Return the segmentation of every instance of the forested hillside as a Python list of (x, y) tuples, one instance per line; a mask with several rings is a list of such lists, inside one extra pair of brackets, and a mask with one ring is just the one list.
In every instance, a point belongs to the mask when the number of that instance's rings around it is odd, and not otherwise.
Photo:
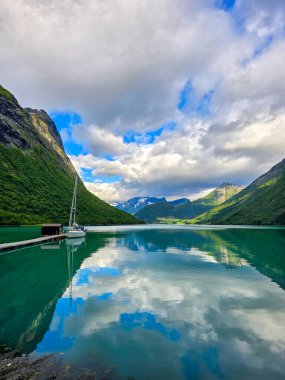
[[(0, 158), (1, 162), (0, 181), (0, 225), (36, 224), (51, 222), (67, 223), (68, 221), (75, 176), (76, 172), (64, 150), (60, 136), (53, 122), (45, 111), (41, 111), (22, 108), (12, 94), (0, 85)], [(78, 186), (78, 222), (88, 225), (95, 224), (133, 224), (139, 222), (136, 218), (111, 206), (89, 192), (80, 179)]]

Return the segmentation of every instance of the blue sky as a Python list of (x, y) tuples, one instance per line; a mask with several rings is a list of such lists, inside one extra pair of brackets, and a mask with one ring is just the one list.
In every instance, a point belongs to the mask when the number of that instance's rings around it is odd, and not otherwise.
[(227, 181), (245, 186), (284, 157), (285, 123), (285, 71), (283, 63), (285, 59), (285, 13), (284, 0), (265, 1), (261, 0), (164, 0), (137, 2), (126, 0), (103, 2), (99, 0), (80, 0), (76, 3), (70, 0), (13, 1), (4, 3), (0, 10), (2, 25), (0, 32), (0, 47), (1, 83), (13, 92), (22, 105), (47, 110), (60, 131), (67, 152), (89, 190), (107, 201), (124, 200), (134, 196), (165, 196), (171, 199), (182, 197), (194, 198)]
[(168, 131), (172, 132), (171, 131), (175, 130), (176, 124), (176, 122), (172, 120), (165, 123), (155, 130), (142, 132), (138, 131), (130, 130), (125, 132), (123, 136), (123, 142), (129, 144), (129, 143), (148, 144), (152, 144), (154, 143), (156, 138), (160, 136), (163, 132)]
[(215, 4), (216, 4), (217, 7), (227, 12), (228, 12), (232, 11), (235, 5), (235, 0), (217, 0)]
[(79, 144), (71, 138), (70, 139), (71, 127), (74, 125), (78, 125), (82, 124), (82, 117), (78, 114), (74, 112), (51, 112), (50, 115), (51, 119), (53, 120), (57, 127), (57, 128), (61, 134), (66, 152), (67, 154), (74, 155), (78, 155), (84, 153), (84, 150), (82, 144)]

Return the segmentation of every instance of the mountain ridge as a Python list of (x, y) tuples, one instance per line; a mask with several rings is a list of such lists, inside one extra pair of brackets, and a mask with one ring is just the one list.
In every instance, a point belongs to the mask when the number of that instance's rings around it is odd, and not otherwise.
[[(60, 136), (55, 125), (46, 112), (42, 110), (36, 110), (29, 108), (22, 108), (13, 94), (0, 85), (0, 156), (2, 167), (0, 174), (1, 191), (0, 196), (0, 225), (37, 224), (52, 222), (68, 223), (69, 214), (76, 171), (65, 152)], [(89, 192), (79, 177), (78, 186), (78, 222), (85, 224), (132, 224), (141, 223), (138, 219), (126, 213), (111, 206)]]
[(190, 202), (190, 199), (186, 198), (178, 198), (180, 199), (176, 199), (172, 201), (169, 201), (167, 202), (174, 205), (183, 204)]
[(144, 207), (147, 205), (158, 203), (166, 201), (165, 197), (160, 198), (154, 197), (145, 196), (147, 197), (134, 197), (129, 199), (129, 200), (121, 202), (113, 202), (114, 207), (129, 213), (134, 214), (139, 211)]
[(194, 219), (189, 221), (191, 223), (224, 224), (244, 224), (269, 225), (274, 224), (281, 225), (285, 225), (285, 158), (268, 171), (260, 176), (240, 192), (229, 200)]
[(241, 190), (242, 188), (234, 184), (227, 183), (223, 183), (218, 187), (207, 195), (203, 197), (193, 201), (184, 202), (176, 204), (171, 201), (169, 202), (166, 200), (163, 202), (146, 206), (136, 213), (135, 212), (135, 216), (149, 223), (153, 223), (158, 222), (162, 219), (189, 219), (197, 216), (207, 211), (217, 205), (223, 202)]

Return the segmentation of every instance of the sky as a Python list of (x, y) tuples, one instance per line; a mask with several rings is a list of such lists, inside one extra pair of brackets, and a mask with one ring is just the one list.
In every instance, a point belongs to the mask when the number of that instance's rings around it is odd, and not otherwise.
[(41, 0), (0, 0), (0, 83), (14, 93), (21, 105), (47, 110), (61, 133), (66, 151), (89, 190), (107, 201), (125, 200), (134, 196), (165, 196), (169, 199), (184, 197), (196, 198), (225, 181), (245, 186), (285, 157), (285, 0)]

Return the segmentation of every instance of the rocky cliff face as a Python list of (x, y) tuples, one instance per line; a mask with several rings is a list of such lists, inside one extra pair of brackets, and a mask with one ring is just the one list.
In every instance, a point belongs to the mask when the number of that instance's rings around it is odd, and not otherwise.
[(31, 146), (27, 138), (25, 131), (26, 127), (26, 123), (29, 122), (29, 118), (28, 113), (23, 110), (19, 105), (16, 99), (1, 86), (0, 87), (0, 142), (6, 145), (18, 147), (22, 149), (26, 149)]
[(61, 158), (66, 166), (75, 174), (74, 168), (69, 159), (65, 153), (61, 137), (54, 123), (48, 114), (43, 110), (39, 110), (28, 108), (24, 109), (27, 111), (30, 119), (30, 124), (35, 128), (37, 132), (40, 137), (40, 142), (48, 149), (53, 149)]
[(48, 114), (43, 110), (40, 110), (29, 108), (24, 109), (28, 112), (35, 126), (38, 127), (38, 131), (46, 138), (51, 142), (55, 142), (60, 149), (64, 150), (63, 144), (59, 133), (54, 123)]
[(8, 146), (14, 146), (24, 150), (28, 149), (35, 145), (40, 144), (46, 149), (55, 151), (56, 154), (59, 155), (68, 169), (75, 173), (74, 169), (68, 157), (66, 156), (60, 135), (54, 123), (47, 113), (43, 110), (37, 110), (29, 108), (24, 109), (19, 104), (15, 97), (2, 87), (0, 87), (0, 142)]

